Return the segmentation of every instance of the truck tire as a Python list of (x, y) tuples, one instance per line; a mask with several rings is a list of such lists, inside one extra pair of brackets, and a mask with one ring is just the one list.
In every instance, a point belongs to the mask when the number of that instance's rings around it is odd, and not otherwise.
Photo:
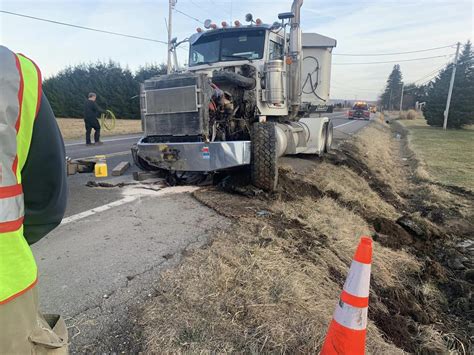
[(333, 136), (333, 125), (332, 121), (329, 121), (329, 124), (327, 125), (326, 138), (324, 150), (325, 154), (326, 153), (330, 152), (332, 146)]
[(252, 129), (252, 141), (251, 173), (251, 180), (253, 185), (266, 191), (273, 191), (277, 188), (278, 178), (277, 151), (276, 130), (274, 122), (258, 122), (253, 124)]

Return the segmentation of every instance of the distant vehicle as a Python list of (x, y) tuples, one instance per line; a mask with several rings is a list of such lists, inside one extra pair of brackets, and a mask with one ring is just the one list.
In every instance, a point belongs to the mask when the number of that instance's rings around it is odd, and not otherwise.
[(370, 112), (372, 113), (376, 113), (377, 111), (377, 107), (375, 105), (371, 105), (373, 106), (370, 106)]
[(370, 118), (370, 112), (368, 104), (365, 102), (356, 102), (352, 108), (352, 109), (348, 111), (348, 119), (365, 119), (369, 120)]

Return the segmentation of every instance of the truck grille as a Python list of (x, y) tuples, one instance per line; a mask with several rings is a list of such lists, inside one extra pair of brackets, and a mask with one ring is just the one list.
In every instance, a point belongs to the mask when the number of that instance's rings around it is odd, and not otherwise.
[(184, 73), (179, 74), (172, 74), (155, 77), (145, 81), (142, 87), (141, 103), (143, 124), (146, 136), (205, 136), (209, 133), (208, 103), (210, 99), (212, 90), (209, 83), (209, 80), (206, 74)]
[(197, 89), (196, 84), (192, 86), (187, 86), (150, 90), (145, 92), (146, 100), (146, 108), (145, 115), (156, 114), (169, 114), (173, 113), (198, 112), (197, 93)]

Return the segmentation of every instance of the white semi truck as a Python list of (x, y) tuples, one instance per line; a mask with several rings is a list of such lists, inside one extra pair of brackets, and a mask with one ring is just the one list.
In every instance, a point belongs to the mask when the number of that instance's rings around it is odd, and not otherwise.
[(331, 149), (333, 129), (330, 119), (322, 115), (328, 108), (332, 51), (336, 44), (336, 40), (314, 33), (302, 33), (300, 26), (300, 13), (303, 0), (294, 0), (291, 12), (278, 14), (280, 20), (270, 25), (263, 23), (249, 14), (245, 17), (249, 25), (242, 25), (238, 20), (231, 26), (223, 22), (220, 28), (207, 19), (204, 29), (199, 28), (189, 39), (189, 63), (186, 71), (178, 71), (146, 80), (141, 87), (141, 110), (144, 135), (132, 150), (135, 163), (145, 170), (163, 169), (172, 174), (182, 174), (186, 172), (207, 173), (249, 166), (252, 184), (267, 191), (275, 190), (278, 180), (278, 157), (290, 154), (323, 154)]

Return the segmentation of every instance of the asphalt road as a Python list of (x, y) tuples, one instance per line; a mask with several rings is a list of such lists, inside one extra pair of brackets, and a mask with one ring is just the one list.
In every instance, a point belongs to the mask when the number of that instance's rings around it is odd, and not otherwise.
[[(105, 352), (131, 349), (130, 344), (123, 344), (120, 339), (125, 338), (130, 328), (126, 325), (134, 321), (133, 310), (155, 292), (152, 287), (161, 270), (177, 263), (186, 250), (202, 246), (215, 229), (224, 227), (231, 222), (197, 202), (189, 193), (194, 187), (166, 187), (158, 191), (149, 190), (155, 186), (127, 186), (123, 188), (91, 188), (84, 185), (90, 180), (96, 180), (93, 174), (78, 174), (68, 177), (69, 198), (66, 216), (61, 225), (33, 247), (40, 271), (40, 303), (44, 312), (61, 314), (66, 318), (72, 340), (71, 351)], [(106, 155), (109, 170), (122, 161), (129, 161), (133, 167), (120, 177), (111, 177), (101, 180), (109, 182), (132, 182), (131, 174), (135, 169), (130, 152), (130, 146), (137, 141), (138, 135), (105, 138), (103, 146), (87, 146), (79, 141), (66, 142), (67, 155), (72, 158), (82, 158), (98, 155)], [(336, 142), (349, 137), (366, 125), (369, 121), (348, 121), (343, 112), (329, 115), (333, 120)]]
[[(102, 181), (113, 182), (130, 181), (133, 172), (140, 170), (134, 166), (130, 151), (130, 147), (136, 142), (140, 136), (138, 134), (120, 136), (105, 138), (103, 146), (86, 146), (83, 141), (78, 140), (66, 142), (66, 155), (74, 159), (81, 158), (92, 157), (96, 155), (106, 155), (110, 175), (112, 168), (122, 161), (130, 161), (131, 167), (122, 177), (101, 179)], [(97, 190), (86, 187), (85, 184), (90, 180), (97, 180), (92, 174), (76, 174), (68, 178), (69, 186), (69, 201), (66, 216), (70, 216), (111, 202), (120, 199), (120, 191), (115, 189), (104, 189), (100, 191), (100, 198), (97, 198)], [(349, 137), (368, 124), (368, 121), (360, 120), (348, 120), (346, 117), (346, 112), (337, 112), (328, 115), (332, 120), (334, 127), (334, 133), (335, 145), (339, 141)]]

